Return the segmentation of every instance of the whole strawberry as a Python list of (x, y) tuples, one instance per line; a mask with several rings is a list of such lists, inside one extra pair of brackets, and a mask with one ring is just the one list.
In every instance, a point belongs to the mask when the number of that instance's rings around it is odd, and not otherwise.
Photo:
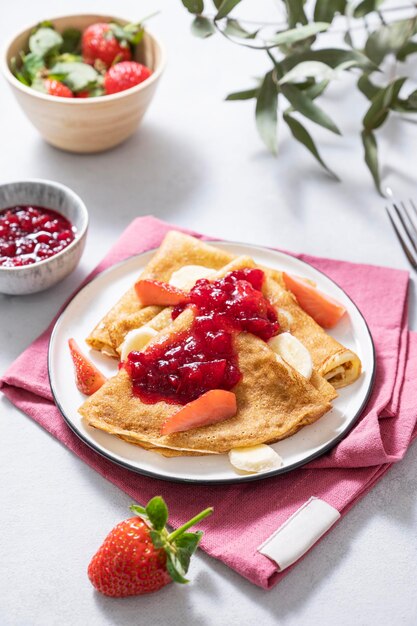
[(184, 577), (188, 570), (190, 559), (197, 547), (203, 533), (199, 531), (192, 533), (185, 532), (194, 524), (211, 514), (212, 508), (206, 509), (176, 530), (169, 534), (165, 527), (168, 517), (168, 512), (165, 502), (160, 496), (156, 496), (144, 507), (134, 505), (129, 508), (140, 517), (130, 518), (117, 525), (109, 534), (89, 564), (88, 575), (91, 582), (98, 591), (108, 596), (117, 597), (146, 594), (156, 591), (173, 581), (184, 583), (189, 581)]
[(86, 28), (82, 37), (82, 53), (84, 61), (89, 64), (94, 65), (98, 62), (109, 68), (115, 62), (130, 60), (132, 57), (132, 53), (130, 45), (134, 45), (138, 43), (143, 33), (143, 27), (139, 24), (130, 24), (123, 26), (113, 23), (95, 23)]
[(132, 61), (125, 61), (113, 65), (106, 73), (104, 79), (104, 85), (105, 93), (108, 95), (120, 92), (135, 86), (147, 79), (152, 73), (149, 68), (139, 63)]
[(61, 97), (70, 98), (74, 97), (74, 95), (70, 89), (64, 84), (61, 81), (53, 79), (46, 79), (44, 82), (44, 87), (49, 95)]

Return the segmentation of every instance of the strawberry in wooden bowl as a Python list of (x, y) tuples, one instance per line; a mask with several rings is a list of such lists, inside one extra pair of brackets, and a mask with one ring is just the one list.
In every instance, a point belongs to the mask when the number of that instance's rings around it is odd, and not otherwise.
[(133, 24), (113, 16), (97, 15), (73, 15), (52, 19), (26, 29), (14, 37), (6, 47), (6, 52), (2, 62), (3, 72), (24, 112), (46, 141), (59, 148), (73, 152), (88, 153), (106, 150), (124, 141), (137, 129), (151, 101), (165, 65), (165, 55), (162, 45), (141, 23)]

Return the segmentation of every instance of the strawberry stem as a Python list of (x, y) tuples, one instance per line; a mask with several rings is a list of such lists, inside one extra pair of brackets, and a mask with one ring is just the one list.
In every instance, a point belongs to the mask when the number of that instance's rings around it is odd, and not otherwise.
[(168, 535), (167, 540), (170, 542), (174, 540), (183, 533), (189, 528), (201, 520), (205, 518), (210, 515), (214, 511), (213, 507), (209, 507), (204, 510), (177, 529)]

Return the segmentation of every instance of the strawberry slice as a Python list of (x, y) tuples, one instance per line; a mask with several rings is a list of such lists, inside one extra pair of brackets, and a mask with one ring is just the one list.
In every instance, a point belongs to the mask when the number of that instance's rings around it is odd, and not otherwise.
[(236, 414), (237, 410), (236, 397), (234, 393), (229, 391), (218, 389), (213, 389), (205, 393), (195, 400), (190, 402), (172, 416), (166, 420), (161, 429), (161, 435), (167, 435), (173, 433), (187, 431), (202, 426), (208, 425), (231, 418)]
[(72, 337), (68, 342), (69, 347), (75, 370), (75, 375), (77, 388), (83, 393), (87, 395), (91, 395), (97, 391), (107, 380), (104, 376), (86, 356), (81, 351), (78, 345)]
[(333, 328), (339, 321), (346, 312), (345, 307), (336, 300), (322, 292), (305, 280), (297, 276), (291, 275), (283, 272), (283, 276), (286, 287), (295, 295), (300, 306), (307, 313), (323, 328)]
[(187, 300), (187, 294), (182, 290), (167, 283), (155, 280), (147, 279), (136, 281), (135, 289), (138, 299), (143, 306), (151, 305), (168, 306), (174, 306)]

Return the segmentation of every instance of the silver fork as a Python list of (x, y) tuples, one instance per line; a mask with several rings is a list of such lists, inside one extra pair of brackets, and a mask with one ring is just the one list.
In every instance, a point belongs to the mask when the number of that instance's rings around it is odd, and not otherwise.
[(412, 199), (409, 199), (408, 204), (402, 201), (398, 202), (394, 202), (390, 205), (385, 207), (389, 218), (399, 241), (408, 260), (414, 269), (417, 269), (417, 208)]

